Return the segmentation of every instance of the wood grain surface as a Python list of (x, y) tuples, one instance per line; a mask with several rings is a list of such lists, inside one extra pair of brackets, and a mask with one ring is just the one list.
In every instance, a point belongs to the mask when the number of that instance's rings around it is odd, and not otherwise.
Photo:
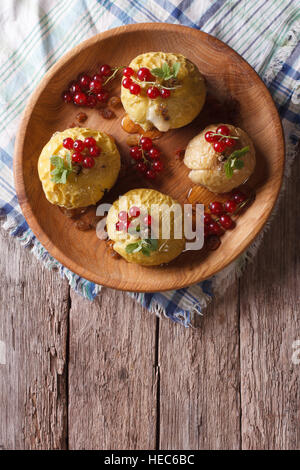
[(115, 449), (155, 449), (157, 412), (156, 407), (157, 381), (155, 364), (156, 318), (143, 309), (132, 299), (120, 292), (104, 289), (100, 297), (92, 304), (87, 300), (81, 300), (76, 293), (71, 293), (70, 326), (69, 396), (69, 441), (71, 449), (111, 449), (113, 441)]
[(25, 249), (1, 231), (0, 341), (6, 345), (6, 361), (1, 355), (0, 374), (0, 449), (62, 449), (68, 448), (133, 449), (300, 449), (300, 386), (299, 379), (300, 365), (292, 361), (294, 341), (300, 340), (299, 300), (300, 272), (298, 241), (300, 213), (300, 197), (297, 184), (300, 176), (300, 158), (297, 158), (277, 215), (253, 263), (249, 265), (243, 277), (226, 292), (226, 296), (212, 305), (205, 316), (197, 320), (197, 328), (187, 330), (164, 319), (158, 320), (136, 304), (124, 293), (104, 289), (98, 301), (91, 303), (74, 294), (58, 274), (49, 272)]
[(60, 280), (58, 273), (41, 268), (40, 264), (28, 250), (21, 249), (15, 241), (4, 234), (5, 238), (1, 238), (1, 248), (0, 339), (5, 345), (6, 355), (4, 363), (0, 365), (0, 448), (9, 449), (65, 449), (67, 445), (67, 376), (68, 370), (66, 360), (69, 306), (69, 289), (67, 281)]
[[(154, 291), (176, 289), (195, 283), (212, 275), (223, 268), (239, 255), (250, 243), (265, 223), (275, 202), (281, 183), (284, 160), (284, 146), (280, 119), (269, 92), (255, 71), (241, 57), (225, 44), (203, 32), (177, 25), (155, 23), (123, 26), (97, 35), (76, 47), (55, 64), (45, 76), (29, 101), (17, 137), (14, 161), (15, 183), (19, 201), (26, 218), (37, 237), (53, 256), (74, 272), (101, 285), (131, 291)], [(202, 250), (186, 252), (167, 265), (149, 268), (129, 263), (122, 259), (113, 259), (104, 241), (97, 238), (95, 229), (82, 233), (74, 227), (74, 223), (66, 218), (59, 209), (46, 200), (37, 173), (37, 163), (40, 152), (54, 132), (69, 128), (79, 109), (63, 103), (61, 97), (62, 92), (70, 81), (83, 71), (95, 72), (99, 63), (109, 63), (113, 66), (128, 63), (141, 52), (158, 50), (181, 53), (197, 65), (207, 82), (208, 96), (204, 109), (190, 125), (168, 132), (158, 141), (164, 160), (165, 168), (159, 177), (151, 184), (129, 168), (117, 182), (107, 201), (112, 202), (130, 189), (149, 186), (171, 196), (182, 204), (189, 202), (187, 198), (190, 189), (194, 186), (188, 178), (188, 171), (183, 162), (175, 159), (175, 151), (186, 147), (190, 139), (211, 123), (230, 122), (244, 129), (254, 142), (257, 156), (257, 165), (254, 173), (247, 183), (250, 190), (256, 193), (256, 200), (241, 216), (234, 230), (226, 233), (222, 238), (222, 249), (214, 251)], [(88, 116), (85, 126), (107, 132), (114, 137), (119, 147), (123, 162), (129, 163), (129, 149), (126, 141), (128, 135), (121, 129), (121, 120), (125, 112), (119, 109), (117, 119), (104, 120), (97, 109), (87, 110)], [(198, 202), (206, 204), (219, 197), (198, 186)], [(116, 84), (113, 94), (120, 94), (120, 86)]]

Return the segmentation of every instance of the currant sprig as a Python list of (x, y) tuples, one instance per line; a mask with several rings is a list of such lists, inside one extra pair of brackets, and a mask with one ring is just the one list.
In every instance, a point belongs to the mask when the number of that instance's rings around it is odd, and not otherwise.
[(150, 138), (145, 136), (141, 136), (137, 145), (130, 148), (130, 155), (132, 159), (136, 162), (135, 166), (137, 170), (147, 178), (152, 180), (156, 178), (157, 174), (162, 171), (164, 167), (163, 163), (160, 159), (161, 153), (159, 149), (154, 146), (153, 142)]
[[(116, 224), (116, 230), (125, 232), (130, 233), (130, 229), (133, 228), (135, 231), (140, 233), (140, 238), (136, 241), (132, 243), (127, 244), (126, 249), (126, 253), (136, 253), (140, 251), (146, 256), (150, 256), (151, 251), (157, 251), (158, 247), (158, 240), (154, 239), (148, 238), (149, 234), (149, 230), (152, 223), (152, 219), (150, 215), (145, 215), (141, 217), (141, 212), (140, 208), (136, 206), (131, 206), (128, 212), (124, 211), (120, 211), (118, 214), (118, 221)], [(132, 226), (134, 222), (139, 224), (135, 227)]]
[[(220, 125), (216, 130), (216, 132), (211, 131), (205, 132), (205, 140), (210, 143), (212, 143), (215, 151), (219, 153), (223, 153), (226, 150), (235, 146), (238, 139), (239, 141), (239, 137), (230, 134), (230, 129), (224, 125)], [(231, 178), (235, 169), (240, 169), (244, 167), (244, 161), (240, 158), (250, 151), (249, 145), (240, 149), (234, 151), (229, 155), (224, 154), (224, 161), (225, 159), (224, 167), (225, 173), (227, 178)]]
[(131, 94), (136, 95), (140, 95), (141, 89), (148, 86), (147, 91), (147, 95), (151, 100), (160, 97), (165, 99), (170, 97), (171, 91), (182, 86), (183, 85), (167, 86), (162, 83), (155, 81), (155, 76), (162, 79), (164, 81), (170, 80), (172, 78), (176, 78), (180, 67), (180, 63), (175, 63), (170, 70), (170, 67), (165, 62), (161, 68), (155, 68), (150, 71), (150, 69), (146, 67), (142, 67), (136, 72), (130, 67), (124, 67), (123, 74), (122, 86), (130, 91)]
[(115, 67), (111, 69), (111, 73), (112, 72), (110, 76), (103, 82), (103, 86), (104, 86), (116, 77), (117, 73), (121, 70), (125, 68), (125, 66), (117, 66), (119, 67)]
[(205, 135), (205, 140), (210, 143), (213, 144), (214, 150), (219, 153), (220, 153), (224, 152), (227, 148), (231, 148), (235, 146), (236, 142), (239, 138), (230, 134), (230, 130), (227, 126), (223, 125), (222, 125), (217, 128), (215, 132), (211, 131), (206, 132)]
[(72, 103), (78, 106), (94, 108), (100, 103), (102, 105), (108, 102), (109, 92), (104, 87), (110, 80), (114, 79), (118, 72), (120, 70), (124, 68), (123, 66), (112, 68), (109, 64), (104, 64), (99, 68), (98, 72), (91, 76), (86, 73), (82, 73), (68, 85), (68, 89), (62, 93), (62, 98), (65, 103)]
[(154, 81), (144, 81), (141, 83), (141, 81), (133, 77), (131, 77), (131, 80), (136, 83), (143, 86), (146, 85), (156, 86), (158, 88), (162, 90), (162, 89), (169, 90), (174, 90), (181, 87), (183, 85), (177, 85), (172, 87), (168, 87), (158, 82)]
[[(204, 212), (204, 234), (205, 238), (213, 235), (218, 237), (224, 234), (224, 230), (229, 230), (234, 227), (234, 223), (231, 217), (235, 215), (239, 212), (252, 200), (253, 196), (246, 196), (241, 190), (237, 190), (232, 193), (231, 198), (227, 200), (224, 204), (218, 201), (214, 201), (209, 204), (210, 213)], [(217, 216), (213, 219), (212, 215)]]
[[(228, 134), (223, 134), (220, 132), (214, 132), (210, 131), (209, 133), (211, 138), (216, 137), (218, 137), (218, 141), (220, 141), (224, 138), (228, 138), (236, 140), (240, 139), (238, 138), (240, 137), (230, 135)], [(213, 139), (212, 141), (214, 141)]]
[(55, 168), (51, 171), (52, 181), (58, 183), (65, 184), (69, 175), (73, 172), (79, 174), (82, 168), (91, 169), (95, 164), (95, 158), (99, 157), (101, 150), (96, 141), (93, 137), (88, 137), (83, 141), (79, 139), (74, 140), (68, 137), (63, 140), (63, 147), (71, 152), (66, 154), (66, 159), (57, 155), (52, 155), (50, 158), (50, 163)]

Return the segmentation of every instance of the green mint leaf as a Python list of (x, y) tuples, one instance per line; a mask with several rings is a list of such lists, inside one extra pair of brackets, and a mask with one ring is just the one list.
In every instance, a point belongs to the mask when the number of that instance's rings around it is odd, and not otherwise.
[(72, 162), (71, 155), (69, 152), (66, 157), (68, 168), (68, 169), (72, 171)]
[(241, 149), (233, 151), (229, 158), (231, 159), (238, 158), (242, 157), (243, 156), (247, 153), (248, 153), (250, 149), (249, 146), (246, 146)]
[(226, 161), (226, 162), (224, 166), (226, 176), (229, 180), (233, 175), (233, 170), (230, 163), (230, 160)]
[(161, 68), (155, 68), (151, 70), (151, 74), (158, 77), (159, 78), (163, 78), (164, 74)]
[(58, 168), (55, 168), (55, 169), (51, 171), (51, 175), (56, 176), (61, 175), (62, 170)]
[(149, 248), (147, 248), (144, 246), (143, 245), (142, 250), (143, 255), (148, 256), (150, 256), (151, 253)]
[(55, 167), (54, 168), (51, 172), (51, 177), (52, 175), (51, 181), (55, 182), (56, 183), (66, 184), (66, 181), (68, 176), (73, 170), (71, 158), (71, 154), (68, 154), (66, 158), (66, 162), (62, 157), (54, 155), (53, 154), (50, 158), (51, 165)]
[(162, 70), (164, 74), (164, 76), (167, 76), (171, 74), (171, 72), (169, 66), (165, 61), (162, 66)]
[[(136, 243), (131, 243), (127, 245), (125, 249), (126, 253), (130, 254), (134, 252), (140, 247), (140, 243), (138, 242), (134, 242)], [(140, 251), (139, 249), (138, 251)]]
[(181, 65), (179, 62), (177, 62), (173, 64), (172, 69), (173, 76), (176, 78), (180, 69)]
[(225, 173), (226, 177), (230, 179), (233, 175), (234, 168), (235, 169), (240, 169), (244, 167), (244, 161), (239, 159), (245, 155), (245, 154), (249, 152), (250, 148), (247, 146), (235, 151), (231, 153), (224, 165)]
[(128, 254), (135, 253), (141, 251), (143, 255), (148, 256), (150, 256), (151, 252), (152, 251), (156, 251), (158, 248), (158, 240), (156, 239), (142, 239), (138, 241), (133, 243), (128, 244), (125, 249)]
[(142, 250), (142, 246), (140, 243), (139, 246), (132, 252), (135, 253), (136, 253)]
[(50, 161), (53, 166), (57, 168), (63, 168), (64, 166), (64, 161), (61, 157), (54, 155), (53, 154), (50, 158)]
[(236, 169), (240, 169), (244, 167), (244, 162), (241, 160), (238, 159), (234, 160), (234, 168)]
[(169, 80), (172, 78), (176, 78), (177, 75), (179, 71), (181, 65), (182, 64), (175, 62), (170, 69), (169, 65), (165, 62), (164, 61), (161, 68), (155, 68), (151, 70), (152, 75), (153, 75), (165, 81)]
[(156, 239), (147, 239), (145, 240), (148, 246), (146, 247), (148, 248), (152, 251), (156, 251), (158, 248), (158, 240)]
[(66, 183), (68, 172), (66, 169), (64, 169), (61, 175), (60, 182), (60, 183), (65, 184), (66, 184)]

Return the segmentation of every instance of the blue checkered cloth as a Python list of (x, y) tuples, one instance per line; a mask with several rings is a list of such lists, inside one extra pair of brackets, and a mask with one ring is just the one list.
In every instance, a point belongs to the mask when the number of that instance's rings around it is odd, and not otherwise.
[[(269, 88), (280, 114), (284, 128), (287, 152), (285, 178), (288, 173), (300, 135), (299, 127), (300, 115), (300, 5), (299, 0), (258, 0), (251, 2), (244, 0), (181, 0), (152, 0), (148, 1), (118, 0), (63, 0), (59, 1), (47, 0), (8, 0), (0, 4), (1, 74), (0, 94), (1, 112), (0, 185), (0, 215), (5, 218), (4, 226), (25, 245), (30, 245), (33, 253), (50, 268), (56, 268), (69, 279), (71, 287), (91, 300), (100, 292), (100, 287), (72, 273), (49, 255), (32, 233), (23, 216), (15, 193), (12, 169), (14, 144), (21, 113), (29, 96), (46, 72), (60, 57), (77, 44), (99, 32), (122, 25), (139, 22), (153, 22), (178, 23), (210, 33), (228, 44), (246, 59), (258, 73)], [(245, 254), (219, 274), (195, 286), (171, 292), (147, 294), (130, 294), (152, 312), (163, 313), (172, 320), (188, 326), (194, 313), (200, 313), (217, 292), (221, 293), (241, 270), (248, 257), (254, 255), (261, 239), (262, 233)]]

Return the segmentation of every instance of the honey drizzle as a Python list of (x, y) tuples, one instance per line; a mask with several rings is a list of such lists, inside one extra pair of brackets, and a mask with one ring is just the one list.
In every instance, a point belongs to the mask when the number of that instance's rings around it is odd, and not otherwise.
[(124, 131), (130, 134), (137, 134), (145, 136), (150, 138), (154, 140), (159, 139), (163, 134), (163, 133), (154, 128), (150, 130), (146, 131), (140, 126), (132, 121), (128, 115), (125, 115), (121, 122), (121, 125)]

